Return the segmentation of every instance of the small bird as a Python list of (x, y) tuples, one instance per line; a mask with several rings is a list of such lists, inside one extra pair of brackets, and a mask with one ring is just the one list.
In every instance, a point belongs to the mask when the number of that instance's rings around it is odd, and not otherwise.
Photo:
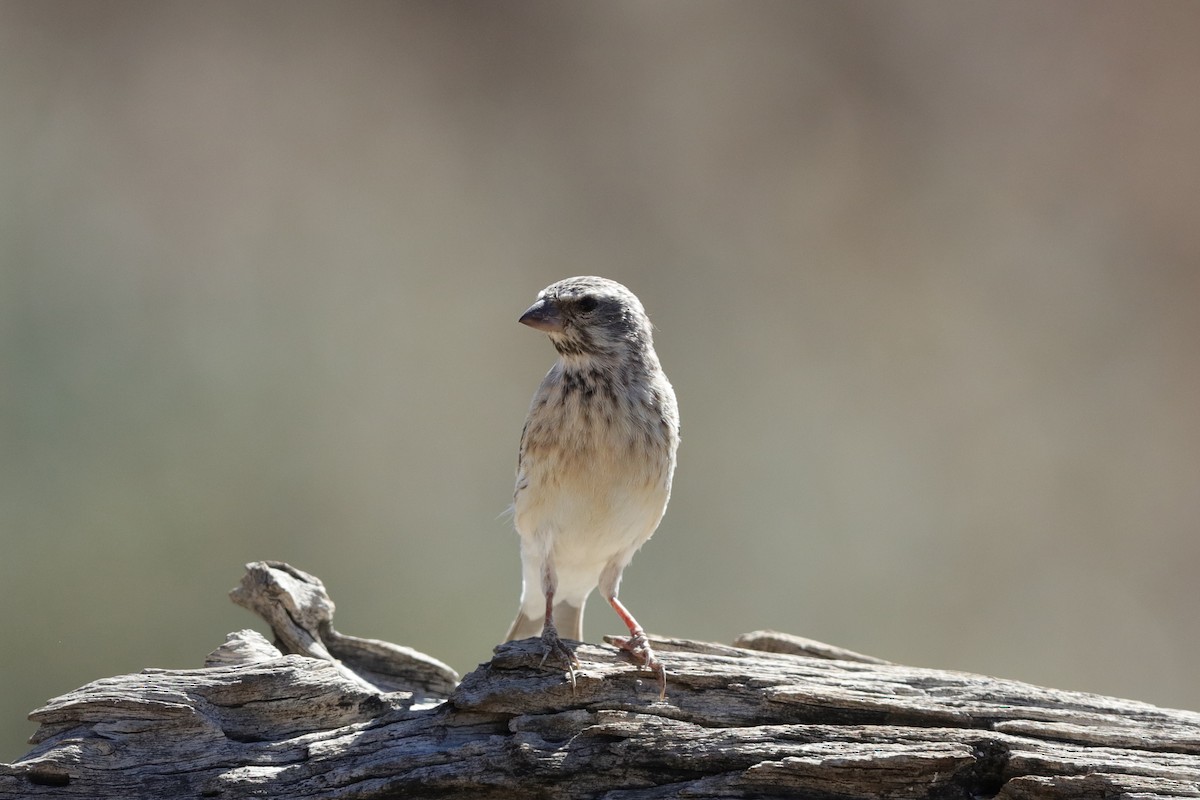
[(666, 675), (640, 624), (617, 598), (623, 570), (656, 529), (669, 501), (679, 439), (679, 419), (675, 395), (653, 348), (651, 324), (638, 298), (623, 285), (602, 277), (586, 276), (563, 279), (545, 288), (518, 322), (547, 333), (559, 356), (535, 392), (521, 437), (513, 509), (521, 547), (523, 586), (519, 612), (506, 637), (506, 642), (540, 635), (544, 650), (543, 663), (552, 654), (565, 659), (573, 687), (576, 657), (560, 640), (556, 621), (570, 639), (581, 640), (584, 604), (597, 586), (631, 634), (611, 640), (657, 677), (661, 698), (665, 697)]

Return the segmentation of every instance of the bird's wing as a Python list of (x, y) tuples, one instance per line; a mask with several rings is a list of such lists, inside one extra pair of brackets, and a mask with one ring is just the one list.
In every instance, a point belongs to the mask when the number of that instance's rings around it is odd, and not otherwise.
[(527, 432), (529, 428), (529, 420), (527, 419), (523, 427), (520, 440), (516, 470), (517, 481), (514, 491), (514, 497), (524, 489), (527, 485), (527, 479), (523, 467)]

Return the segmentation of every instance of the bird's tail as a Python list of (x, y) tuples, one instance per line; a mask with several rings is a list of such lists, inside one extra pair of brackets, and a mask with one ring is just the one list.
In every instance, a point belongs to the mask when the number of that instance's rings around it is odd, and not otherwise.
[[(554, 605), (554, 621), (561, 637), (582, 642), (582, 630), (583, 606), (577, 607), (564, 602)], [(517, 615), (504, 641), (512, 641), (541, 636), (544, 624), (544, 616), (529, 617), (522, 608)]]

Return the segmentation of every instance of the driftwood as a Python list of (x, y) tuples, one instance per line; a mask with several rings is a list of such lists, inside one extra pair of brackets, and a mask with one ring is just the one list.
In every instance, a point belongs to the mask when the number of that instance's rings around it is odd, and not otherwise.
[(581, 644), (575, 691), (559, 670), (543, 665), (536, 641), (509, 643), (460, 683), (449, 667), (404, 647), (339, 635), (332, 627), (333, 606), (318, 580), (282, 563), (253, 563), (233, 599), (265, 616), (276, 634), (275, 645), (249, 630), (233, 634), (200, 670), (154, 670), (97, 681), (52, 701), (30, 716), (40, 724), (31, 752), (13, 764), (0, 764), (0, 798), (387, 798), (404, 797), (587, 798), (756, 797), (1021, 798), (1200, 797), (1200, 714), (969, 674), (898, 666), (787, 635), (758, 632), (739, 639), (737, 647), (655, 637), (653, 644), (668, 667), (668, 696), (660, 703), (652, 677), (637, 672), (614, 647)]

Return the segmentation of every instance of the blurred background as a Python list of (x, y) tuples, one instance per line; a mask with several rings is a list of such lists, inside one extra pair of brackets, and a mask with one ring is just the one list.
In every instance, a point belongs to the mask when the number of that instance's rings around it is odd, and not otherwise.
[[(548, 341), (515, 321), (544, 285), (571, 274), (602, 274), (630, 285), (656, 322), (658, 351), (680, 397), (684, 432), (674, 496), (662, 527), (626, 573), (621, 596), (653, 633), (729, 642), (738, 633), (770, 626), (912, 665), (961, 669), (1200, 710), (1197, 567), (1200, 562), (1200, 5), (1184, 2), (558, 2), (471, 3), (59, 2), (4, 0), (0, 7), (0, 759), (24, 753), (29, 710), (90, 680), (151, 667), (197, 668), (230, 630), (265, 626), (225, 598), (251, 559), (283, 559), (322, 578), (337, 604), (340, 631), (415, 646), (466, 672), (487, 659), (515, 613), (520, 589), (517, 542), (507, 518), (518, 438), (531, 393), (554, 357)], [(620, 631), (617, 617), (593, 598), (586, 635)]]

